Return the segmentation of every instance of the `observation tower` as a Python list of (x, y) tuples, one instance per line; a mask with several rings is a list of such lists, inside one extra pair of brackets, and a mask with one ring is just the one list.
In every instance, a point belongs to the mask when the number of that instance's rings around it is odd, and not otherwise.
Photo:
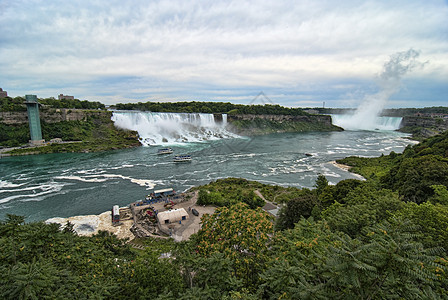
[(30, 138), (31, 136), (30, 144), (42, 144), (45, 142), (42, 138), (41, 126), (39, 112), (39, 103), (36, 95), (25, 95), (26, 100), (25, 103), (27, 107), (27, 111), (30, 131)]

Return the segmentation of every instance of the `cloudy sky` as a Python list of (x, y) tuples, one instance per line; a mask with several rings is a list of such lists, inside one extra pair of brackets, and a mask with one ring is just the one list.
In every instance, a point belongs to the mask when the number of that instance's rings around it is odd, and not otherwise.
[(288, 0), (252, 1), (219, 1), (195, 0), (152, 1), (100, 0), (78, 1), (0, 0), (0, 86), (12, 97), (35, 93), (39, 98), (54, 97), (61, 93), (107, 104), (143, 101), (225, 101), (247, 104), (261, 91), (274, 103), (294, 107), (329, 107), (356, 107), (369, 95), (377, 93), (385, 64), (398, 53), (412, 49), (419, 54), (417, 59), (421, 64), (401, 76), (400, 87), (387, 101), (386, 107), (414, 107), (448, 105), (448, 1), (399, 0), (395, 1), (301, 1)]

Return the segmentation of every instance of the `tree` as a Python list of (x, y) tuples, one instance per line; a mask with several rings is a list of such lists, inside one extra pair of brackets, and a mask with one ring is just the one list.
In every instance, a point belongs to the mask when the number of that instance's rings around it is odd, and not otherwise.
[(322, 192), (328, 185), (328, 181), (324, 175), (320, 174), (319, 174), (316, 180), (315, 185), (316, 191), (318, 195), (322, 193)]
[(243, 280), (246, 286), (253, 286), (258, 279), (258, 273), (263, 267), (265, 260), (265, 253), (268, 247), (269, 235), (272, 234), (273, 226), (270, 218), (265, 212), (260, 209), (250, 209), (246, 203), (238, 203), (230, 207), (221, 207), (217, 209), (213, 215), (204, 215), (201, 220), (202, 222), (202, 227), (195, 238), (196, 249), (199, 254), (203, 256), (208, 257), (215, 253), (221, 253), (232, 262), (233, 272), (234, 276)]
[(355, 237), (361, 233), (363, 228), (367, 226), (371, 226), (377, 223), (392, 217), (395, 212), (402, 208), (404, 204), (399, 198), (398, 194), (389, 190), (377, 190), (373, 187), (366, 185), (362, 185), (349, 192), (343, 200), (344, 204), (337, 202), (330, 206), (322, 212), (322, 218), (326, 220), (331, 228), (336, 231), (341, 231), (353, 237)]
[(420, 232), (422, 233), (421, 242), (427, 247), (444, 247), (447, 254), (448, 252), (448, 206), (439, 204), (433, 204), (426, 202), (418, 205), (418, 204), (411, 202), (405, 205), (402, 210), (396, 212), (397, 216), (405, 217), (411, 220), (416, 225), (420, 226)]
[(287, 230), (277, 235), (272, 247), (272, 259), (261, 277), (263, 281), (259, 289), (263, 298), (308, 299), (439, 299), (441, 295), (446, 296), (447, 278), (440, 275), (447, 271), (446, 267), (440, 263), (437, 254), (441, 254), (441, 249), (427, 249), (418, 242), (418, 228), (408, 221), (400, 219), (393, 219), (389, 222), (385, 221), (365, 229), (359, 238), (354, 239), (346, 235), (337, 235), (331, 232), (325, 224), (302, 219), (293, 230)]
[(309, 218), (312, 214), (314, 207), (319, 204), (316, 194), (310, 190), (304, 189), (302, 191), (302, 195), (298, 198), (292, 199), (287, 202), (286, 205), (281, 208), (279, 215), (276, 221), (275, 228), (277, 230), (281, 230), (294, 228), (294, 224), (298, 222), (302, 218)]
[(386, 187), (390, 187), (398, 191), (404, 198), (404, 200), (419, 203), (421, 203), (427, 200), (434, 195), (433, 185), (441, 185), (448, 186), (448, 160), (439, 156), (431, 155), (425, 155), (420, 157), (410, 158), (406, 158), (399, 164), (390, 171), (389, 175), (383, 179), (383, 183)]

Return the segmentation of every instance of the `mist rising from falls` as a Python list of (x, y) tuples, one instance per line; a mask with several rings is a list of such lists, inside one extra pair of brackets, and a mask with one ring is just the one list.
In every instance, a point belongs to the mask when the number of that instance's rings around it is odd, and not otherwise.
[(196, 142), (226, 138), (238, 136), (226, 130), (227, 120), (227, 115), (222, 113), (222, 120), (215, 120), (214, 114), (192, 113), (165, 113), (151, 112), (129, 111), (113, 111), (112, 120), (117, 127), (125, 129), (137, 131), (139, 134), (141, 143), (146, 146), (153, 145), (172, 144), (190, 142)]
[(354, 130), (358, 129), (365, 130), (374, 130), (384, 126), (383, 122), (379, 116), (391, 96), (399, 91), (401, 86), (401, 78), (406, 74), (418, 67), (423, 67), (424, 63), (418, 62), (417, 59), (420, 53), (412, 49), (405, 52), (398, 52), (391, 56), (389, 61), (384, 64), (382, 72), (378, 77), (378, 81), (379, 91), (375, 94), (365, 96), (363, 101), (354, 114), (348, 115), (338, 118), (339, 120), (333, 123), (348, 130)]
[(390, 130), (390, 131), (399, 129), (402, 119), (401, 117), (377, 117), (371, 120), (371, 123), (367, 124), (363, 124), (362, 119), (354, 119), (352, 115), (332, 115), (333, 124), (341, 127), (347, 130)]

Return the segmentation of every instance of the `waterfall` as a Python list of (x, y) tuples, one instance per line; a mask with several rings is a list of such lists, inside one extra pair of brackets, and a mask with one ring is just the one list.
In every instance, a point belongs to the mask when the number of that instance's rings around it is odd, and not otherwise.
[(333, 124), (341, 127), (347, 130), (395, 130), (399, 129), (402, 119), (401, 117), (376, 117), (367, 119), (360, 117), (356, 117), (356, 115), (332, 115)]
[(139, 133), (141, 143), (146, 146), (151, 145), (172, 144), (190, 142), (196, 142), (226, 138), (238, 137), (226, 129), (227, 121), (227, 114), (222, 114), (221, 120), (215, 120), (214, 114), (196, 113), (165, 113), (153, 112), (131, 111), (113, 111), (112, 120), (117, 127), (124, 129), (133, 130)]

